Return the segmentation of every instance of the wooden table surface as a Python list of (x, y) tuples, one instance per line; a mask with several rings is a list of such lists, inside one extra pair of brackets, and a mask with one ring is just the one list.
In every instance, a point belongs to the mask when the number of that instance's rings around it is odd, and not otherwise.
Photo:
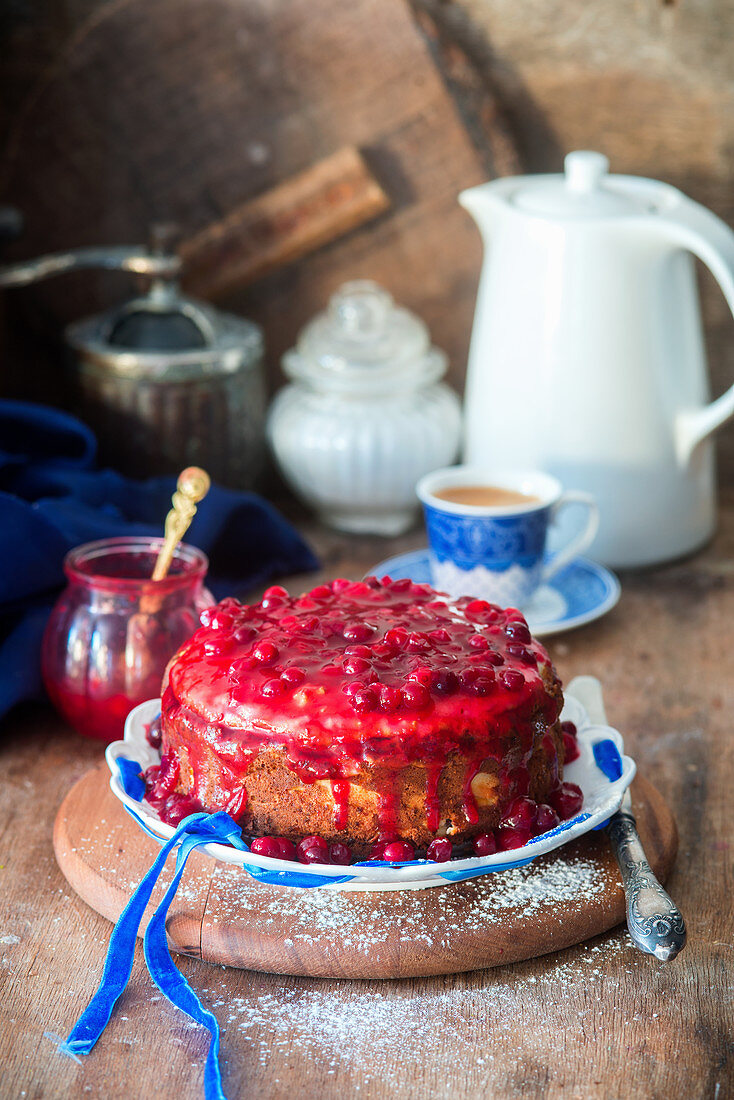
[[(180, 968), (221, 1021), (223, 1077), (228, 1098), (371, 1098), (476, 1097), (685, 1098), (733, 1096), (734, 953), (732, 864), (734, 751), (734, 497), (722, 506), (720, 532), (712, 545), (694, 558), (661, 569), (625, 575), (619, 607), (597, 623), (547, 643), (563, 680), (588, 672), (602, 679), (610, 722), (621, 729), (642, 773), (658, 787), (675, 810), (680, 834), (680, 856), (668, 886), (688, 922), (689, 944), (679, 959), (665, 965), (635, 952), (623, 927), (559, 954), (499, 969), (431, 979), (356, 982), (295, 978), (224, 969), (181, 957)], [(98, 984), (111, 926), (74, 896), (55, 864), (51, 842), (53, 818), (66, 790), (101, 758), (102, 748), (76, 736), (46, 707), (17, 710), (0, 730), (0, 1098), (85, 1097), (186, 1099), (203, 1096), (203, 1061), (208, 1036), (158, 994), (147, 975), (139, 946), (130, 986), (96, 1050), (79, 1065), (57, 1054), (45, 1031), (66, 1035)], [(383, 557), (420, 544), (420, 532), (392, 542), (334, 535), (312, 528), (308, 533), (322, 554), (324, 576), (358, 576)]]

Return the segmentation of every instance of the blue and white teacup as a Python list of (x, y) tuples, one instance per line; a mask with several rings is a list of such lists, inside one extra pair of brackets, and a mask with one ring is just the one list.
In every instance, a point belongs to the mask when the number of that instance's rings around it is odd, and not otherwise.
[[(419, 480), (416, 491), (423, 505), (429, 545), (431, 574), (434, 587), (454, 597), (469, 595), (504, 606), (524, 607), (537, 589), (589, 546), (598, 530), (599, 517), (596, 503), (590, 494), (575, 490), (564, 491), (558, 479), (540, 472), (490, 471), (470, 466), (456, 466), (435, 471)], [(549, 526), (554, 523), (561, 509), (571, 504), (584, 507), (588, 512), (584, 529), (568, 541), (549, 561), (544, 559)], [(480, 487), (505, 490), (527, 498), (508, 504), (467, 504), (443, 499), (435, 494), (457, 488)]]

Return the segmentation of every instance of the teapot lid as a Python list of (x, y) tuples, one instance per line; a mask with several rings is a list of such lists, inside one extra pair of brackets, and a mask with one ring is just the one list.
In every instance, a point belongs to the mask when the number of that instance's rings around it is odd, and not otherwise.
[(609, 162), (607, 157), (597, 152), (580, 150), (569, 153), (564, 159), (564, 175), (530, 177), (512, 196), (512, 204), (525, 211), (547, 217), (592, 218), (638, 215), (650, 211), (650, 203), (627, 191), (614, 187), (615, 176), (609, 176)]
[(432, 347), (427, 327), (415, 314), (396, 304), (388, 292), (371, 280), (353, 280), (342, 285), (330, 299), (327, 309), (315, 316), (301, 331), (295, 348), (285, 354), (282, 365), (288, 375), (341, 391), (380, 387), (388, 380), (397, 386), (427, 383), (442, 375), (446, 365), (444, 353)]

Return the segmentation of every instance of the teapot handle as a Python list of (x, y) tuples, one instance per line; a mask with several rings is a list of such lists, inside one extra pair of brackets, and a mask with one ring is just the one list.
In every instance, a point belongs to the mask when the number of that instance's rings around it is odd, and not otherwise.
[[(719, 217), (695, 202), (685, 199), (672, 211), (661, 215), (658, 224), (668, 241), (672, 241), (696, 255), (709, 269), (718, 283), (731, 310), (734, 315), (734, 231)], [(676, 455), (681, 466), (687, 466), (697, 445), (734, 414), (734, 384), (714, 401), (700, 408), (684, 410), (677, 415), (674, 428)]]

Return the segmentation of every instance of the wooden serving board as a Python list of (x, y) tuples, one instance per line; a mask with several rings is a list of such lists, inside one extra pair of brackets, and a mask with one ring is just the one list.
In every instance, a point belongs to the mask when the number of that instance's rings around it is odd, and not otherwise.
[[(173, 950), (214, 963), (274, 973), (344, 978), (396, 978), (452, 973), (496, 966), (557, 951), (602, 933), (625, 919), (624, 897), (614, 856), (604, 833), (591, 833), (525, 867), (458, 884), (404, 891), (367, 891), (301, 890), (257, 884), (239, 867), (222, 864), (196, 851), (191, 855), (166, 927)], [(159, 848), (138, 828), (109, 789), (107, 768), (99, 767), (80, 779), (62, 802), (54, 827), (54, 848), (61, 871), (81, 898), (109, 920), (116, 920)], [(677, 851), (677, 831), (672, 815), (657, 790), (639, 776), (632, 786), (634, 808), (648, 859), (662, 882), (667, 877)], [(153, 896), (149, 916), (172, 877), (172, 856)]]

